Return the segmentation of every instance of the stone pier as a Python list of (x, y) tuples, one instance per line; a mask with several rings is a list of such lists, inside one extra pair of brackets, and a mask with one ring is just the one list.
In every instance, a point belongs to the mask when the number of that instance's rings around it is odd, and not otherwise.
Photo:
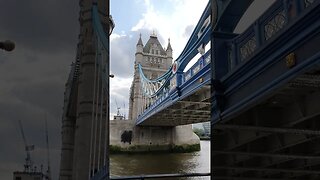
[(157, 151), (170, 152), (191, 152), (200, 150), (200, 140), (198, 136), (192, 131), (192, 126), (188, 125), (172, 127), (143, 127), (135, 126), (135, 122), (131, 120), (114, 120), (110, 122), (110, 149), (111, 153), (128, 152), (153, 152)]

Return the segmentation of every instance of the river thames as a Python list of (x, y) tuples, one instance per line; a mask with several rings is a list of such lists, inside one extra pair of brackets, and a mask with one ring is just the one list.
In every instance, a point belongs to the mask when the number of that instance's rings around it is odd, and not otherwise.
[[(158, 174), (181, 173), (206, 173), (210, 172), (210, 141), (201, 141), (201, 151), (192, 153), (163, 153), (131, 154), (118, 154), (110, 156), (110, 164), (111, 176), (123, 176), (149, 174)], [(207, 177), (196, 177), (194, 178), (182, 178), (185, 179), (196, 179), (207, 180), (211, 178)], [(174, 179), (177, 180), (177, 178)]]

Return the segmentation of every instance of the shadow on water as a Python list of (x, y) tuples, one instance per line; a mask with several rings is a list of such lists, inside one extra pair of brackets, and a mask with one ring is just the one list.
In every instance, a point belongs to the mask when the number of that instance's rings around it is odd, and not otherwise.
[[(145, 154), (121, 154), (111, 155), (110, 160), (111, 176), (128, 176), (132, 175), (153, 174), (158, 174), (181, 173), (206, 173), (210, 171), (210, 141), (201, 141), (201, 151), (192, 153), (159, 153), (153, 154), (149, 153)], [(208, 177), (196, 177), (194, 178), (182, 178), (185, 179), (211, 179)], [(180, 178), (165, 178), (168, 180), (177, 180)]]

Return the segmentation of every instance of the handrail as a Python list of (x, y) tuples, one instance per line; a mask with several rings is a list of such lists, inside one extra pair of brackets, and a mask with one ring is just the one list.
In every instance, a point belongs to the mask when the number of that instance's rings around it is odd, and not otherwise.
[(110, 177), (110, 180), (142, 180), (154, 178), (160, 179), (165, 178), (171, 178), (188, 177), (200, 177), (209, 176), (212, 174), (210, 173), (188, 173), (186, 174), (158, 174), (146, 175), (132, 176), (114, 177)]

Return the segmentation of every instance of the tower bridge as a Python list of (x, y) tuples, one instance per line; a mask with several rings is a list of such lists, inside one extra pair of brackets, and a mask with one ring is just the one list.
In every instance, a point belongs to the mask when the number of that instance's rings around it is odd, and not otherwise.
[[(137, 44), (135, 75), (130, 94), (130, 120), (123, 124), (115, 124), (120, 129), (110, 129), (111, 133), (121, 135), (121, 130), (129, 128), (137, 143), (148, 143), (153, 134), (156, 140), (146, 147), (162, 143), (169, 146), (186, 137), (192, 137), (189, 124), (211, 120), (211, 179), (320, 179), (319, 143), (320, 129), (319, 119), (320, 115), (320, 18), (320, 2), (316, 0), (277, 0), (241, 34), (234, 33), (235, 27), (254, 0), (239, 1), (235, 0), (210, 0), (184, 49), (171, 66), (172, 48), (169, 43), (165, 51), (159, 44), (155, 35), (151, 36), (145, 47), (140, 37)], [(99, 179), (108, 178), (108, 122), (108, 107), (108, 64), (107, 57), (103, 54), (108, 51), (108, 36), (104, 31), (108, 23), (105, 19), (105, 7), (102, 2), (93, 3), (83, 0), (79, 2), (82, 8), (80, 21), (81, 31), (77, 60), (67, 84), (63, 124), (63, 144), (60, 177), (64, 179)], [(186, 65), (199, 53), (200, 59), (188, 70), (184, 72)], [(206, 51), (204, 47), (210, 43), (210, 49)], [(111, 135), (110, 142), (116, 141)], [(119, 123), (123, 121), (109, 123)]]

